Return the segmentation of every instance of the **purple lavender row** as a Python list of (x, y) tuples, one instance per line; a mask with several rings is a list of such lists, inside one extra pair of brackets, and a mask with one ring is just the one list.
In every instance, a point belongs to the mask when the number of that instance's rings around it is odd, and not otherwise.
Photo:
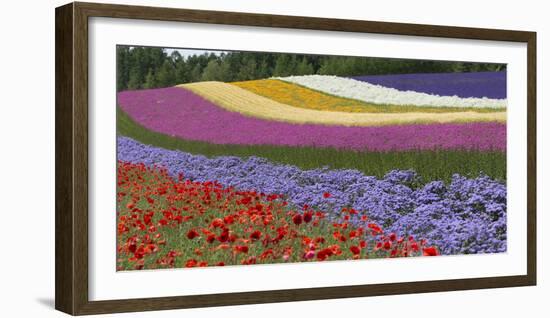
[(215, 144), (299, 146), (328, 147), (361, 151), (394, 151), (444, 149), (487, 150), (505, 151), (506, 147), (506, 125), (501, 123), (427, 124), (372, 127), (351, 127), (308, 124), (294, 124), (267, 120), (245, 116), (235, 112), (227, 111), (184, 88), (168, 88), (134, 91), (126, 91), (118, 94), (118, 102), (121, 108), (135, 121), (150, 130), (189, 140), (207, 142)]
[(460, 73), (434, 73), (410, 74), (388, 75), (378, 75), (356, 76), (350, 78), (404, 91), (408, 90), (445, 96), (474, 97), (480, 98), (485, 97), (490, 98), (501, 99), (506, 98), (506, 71), (498, 72), (482, 72)]
[[(449, 186), (438, 180), (422, 185), (420, 177), (413, 171), (391, 171), (381, 179), (371, 176), (367, 176), (356, 170), (333, 170), (325, 169), (305, 170), (289, 165), (274, 164), (265, 159), (252, 156), (246, 159), (229, 156), (222, 156), (213, 158), (145, 145), (126, 137), (117, 137), (117, 160), (133, 163), (143, 163), (149, 166), (165, 167), (173, 177), (183, 174), (184, 178), (196, 181), (213, 181), (242, 190), (255, 190), (259, 192), (285, 195), (286, 199), (298, 209), (305, 204), (335, 214), (344, 207), (352, 207), (365, 214), (387, 230), (402, 235), (413, 235), (418, 238), (427, 238), (430, 244), (436, 244), (443, 254), (492, 253), (506, 251), (506, 186), (485, 176), (469, 179), (455, 174)], [(322, 196), (326, 191), (332, 195), (327, 199)]]

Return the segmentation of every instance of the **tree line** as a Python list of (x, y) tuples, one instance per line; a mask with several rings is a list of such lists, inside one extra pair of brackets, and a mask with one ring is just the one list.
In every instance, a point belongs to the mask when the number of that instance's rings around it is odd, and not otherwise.
[(169, 55), (163, 48), (143, 47), (117, 46), (117, 91), (121, 90), (166, 87), (186, 83), (202, 81), (240, 81), (266, 78), (274, 76), (306, 75), (315, 74), (345, 76), (417, 73), (458, 72), (497, 71), (506, 69), (505, 64), (437, 61), (367, 57), (358, 57), (259, 52), (225, 52), (220, 54), (204, 53), (185, 57), (175, 50)]

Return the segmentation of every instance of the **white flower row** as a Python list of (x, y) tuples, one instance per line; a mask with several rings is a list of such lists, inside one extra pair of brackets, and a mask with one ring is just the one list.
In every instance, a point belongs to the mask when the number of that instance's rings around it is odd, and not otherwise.
[(378, 104), (399, 105), (427, 106), (434, 107), (465, 107), (488, 108), (504, 108), (508, 105), (506, 99), (474, 98), (463, 98), (456, 96), (443, 96), (412, 91), (403, 91), (348, 78), (326, 75), (307, 75), (303, 76), (275, 77), (277, 79), (296, 84), (336, 96), (360, 100), (365, 102)]

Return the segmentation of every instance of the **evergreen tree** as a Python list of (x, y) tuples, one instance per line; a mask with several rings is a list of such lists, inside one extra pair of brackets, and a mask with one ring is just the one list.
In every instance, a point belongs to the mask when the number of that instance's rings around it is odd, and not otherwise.
[(201, 63), (197, 63), (193, 68), (190, 74), (190, 78), (189, 82), (196, 82), (201, 80), (203, 69), (200, 64)]
[(130, 62), (129, 55), (129, 47), (125, 46), (117, 47), (117, 90), (119, 91), (127, 89), (127, 85), (129, 80), (129, 60)]
[(316, 74), (344, 76), (415, 73), (499, 71), (506, 70), (506, 64), (441, 61), (363, 57), (329, 56), (262, 52), (230, 52), (218, 54), (208, 53), (196, 54), (185, 58), (177, 51), (173, 51), (169, 56), (163, 48), (117, 46), (116, 58), (117, 62), (117, 90), (163, 87), (171, 86), (178, 83), (186, 83), (207, 80), (230, 81), (260, 79), (275, 76), (282, 76)]
[(201, 80), (204, 81), (218, 81), (222, 80), (223, 76), (222, 72), (222, 68), (220, 64), (217, 60), (211, 60), (207, 65), (202, 73)]
[(242, 81), (255, 79), (256, 77), (256, 62), (252, 59), (247, 59), (241, 67), (238, 74), (237, 75), (237, 80)]
[(290, 70), (291, 59), (289, 55), (285, 54), (279, 54), (275, 62), (275, 68), (274, 66), (273, 76), (280, 77), (282, 77), (290, 75), (289, 68)]
[(184, 59), (182, 59), (176, 62), (176, 72), (175, 70), (176, 83), (180, 84), (190, 82), (190, 72), (189, 65), (182, 60)]
[(141, 88), (141, 80), (140, 76), (139, 67), (132, 67), (129, 74), (129, 80), (127, 86), (128, 89), (133, 90)]
[(143, 86), (143, 88), (149, 89), (158, 87), (156, 77), (152, 69), (149, 69), (149, 71), (147, 75), (146, 74), (145, 82)]
[(156, 83), (157, 87), (166, 87), (175, 85), (176, 79), (176, 75), (174, 66), (170, 60), (166, 59), (158, 71), (156, 75)]
[(298, 65), (297, 65), (295, 73), (297, 75), (305, 75), (314, 74), (314, 70), (312, 65), (308, 62), (306, 58), (304, 57)]

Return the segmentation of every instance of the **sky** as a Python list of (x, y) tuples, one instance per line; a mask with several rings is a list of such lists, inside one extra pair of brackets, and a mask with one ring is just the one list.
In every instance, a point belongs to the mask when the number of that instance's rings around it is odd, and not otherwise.
[(185, 58), (186, 58), (193, 55), (200, 55), (206, 53), (213, 53), (217, 55), (221, 54), (222, 53), (228, 53), (225, 51), (203, 50), (197, 49), (172, 49), (166, 48), (165, 50), (168, 55), (172, 54), (172, 52), (177, 51)]

